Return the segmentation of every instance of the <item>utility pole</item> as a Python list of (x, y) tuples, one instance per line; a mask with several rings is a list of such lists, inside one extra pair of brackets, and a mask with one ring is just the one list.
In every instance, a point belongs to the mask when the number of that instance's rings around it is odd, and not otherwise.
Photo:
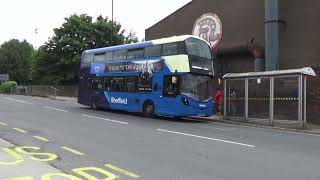
[(265, 0), (265, 48), (266, 46), (265, 53), (265, 69), (268, 71), (277, 70), (279, 67), (279, 25), (278, 4), (278, 0)]
[(113, 36), (114, 26), (114, 22), (113, 13), (114, 9), (113, 0), (112, 1), (112, 21), (111, 34), (111, 45), (110, 43), (111, 47), (113, 43)]

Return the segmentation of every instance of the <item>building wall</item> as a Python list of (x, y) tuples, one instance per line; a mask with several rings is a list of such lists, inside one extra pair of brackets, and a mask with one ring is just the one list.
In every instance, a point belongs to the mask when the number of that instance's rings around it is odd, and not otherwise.
[(244, 44), (248, 42), (253, 38), (259, 43), (264, 44), (264, 2), (255, 0), (193, 0), (188, 4), (162, 20), (158, 23), (146, 30), (146, 40), (156, 39), (170, 36), (187, 34), (191, 34), (194, 24), (199, 17), (206, 13), (211, 12), (218, 14), (222, 22), (223, 28), (223, 36), (221, 42), (222, 47), (238, 45), (239, 44)]
[(286, 23), (280, 26), (279, 33), (279, 48), (280, 53), (279, 57), (280, 61), (280, 69), (288, 69), (309, 66), (314, 67), (320, 67), (320, 23), (318, 23), (320, 18), (320, 1), (314, 0), (291, 0), (289, 1), (279, 0), (279, 18)]
[[(218, 54), (215, 63), (215, 74), (221, 75), (228, 72), (247, 72), (254, 71), (254, 57), (246, 52), (244, 53), (229, 53), (235, 50), (245, 47), (250, 43), (255, 44), (264, 48), (265, 36), (265, 30), (264, 17), (265, 13), (264, 4), (264, 0), (194, 0), (189, 3), (150, 28), (146, 29), (146, 40), (162, 38), (176, 35), (191, 34), (194, 24), (199, 17), (206, 13), (211, 12), (218, 14), (221, 20), (223, 27), (223, 32), (221, 41), (216, 51), (227, 49), (226, 53)], [(320, 113), (319, 109), (320, 107), (320, 23), (318, 23), (320, 16), (320, 1), (314, 0), (279, 0), (279, 17), (281, 21), (279, 28), (279, 69), (289, 69), (309, 66), (315, 69), (318, 77), (308, 79), (308, 88), (307, 92), (308, 106), (307, 116), (309, 121), (320, 123), (319, 117)]]

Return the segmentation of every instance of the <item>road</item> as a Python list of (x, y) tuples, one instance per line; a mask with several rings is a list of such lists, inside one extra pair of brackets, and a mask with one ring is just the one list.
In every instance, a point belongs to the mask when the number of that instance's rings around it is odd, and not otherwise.
[[(86, 167), (98, 167), (116, 175), (121, 179), (174, 180), (283, 180), (320, 180), (320, 174), (320, 136), (258, 128), (252, 128), (227, 124), (163, 118), (152, 119), (121, 112), (101, 111), (96, 111), (73, 102), (51, 100), (45, 98), (8, 95), (0, 95), (0, 137), (20, 146), (40, 147), (42, 152), (51, 152), (60, 157), (48, 163), (67, 173), (75, 168)], [(103, 176), (102, 174), (94, 173), (98, 176)]]

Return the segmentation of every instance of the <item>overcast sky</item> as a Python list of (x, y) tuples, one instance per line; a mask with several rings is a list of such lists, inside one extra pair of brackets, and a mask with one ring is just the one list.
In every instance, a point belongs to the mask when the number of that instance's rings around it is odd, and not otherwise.
[[(2, 0), (0, 8), (0, 21), (1, 25), (0, 36), (0, 44), (13, 38), (21, 40), (25, 39), (36, 47), (39, 47), (53, 35), (53, 28), (60, 27), (63, 22), (65, 17), (69, 16), (75, 13), (78, 14), (85, 13), (95, 18), (99, 15), (108, 16), (111, 18), (111, 0)], [(144, 30), (156, 23), (173, 12), (192, 0), (114, 0), (114, 18), (122, 24), (128, 31), (132, 30), (136, 32), (140, 40), (144, 38)], [(38, 29), (37, 34), (35, 33), (35, 29)]]

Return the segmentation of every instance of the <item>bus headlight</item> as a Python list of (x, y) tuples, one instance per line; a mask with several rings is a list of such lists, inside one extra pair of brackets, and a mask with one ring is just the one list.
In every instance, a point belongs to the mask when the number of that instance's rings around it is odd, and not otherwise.
[(189, 101), (186, 97), (182, 97), (181, 99), (183, 104), (188, 106), (189, 105)]

